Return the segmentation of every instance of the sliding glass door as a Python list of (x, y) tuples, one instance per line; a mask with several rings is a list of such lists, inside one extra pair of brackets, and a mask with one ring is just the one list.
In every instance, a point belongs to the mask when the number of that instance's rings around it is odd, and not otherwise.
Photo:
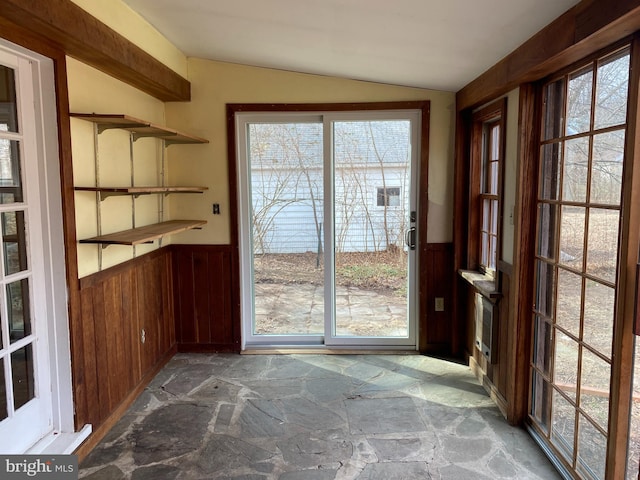
[(243, 338), (246, 346), (313, 345), (360, 345), (414, 348), (416, 340), (413, 309), (416, 206), (413, 193), (420, 117), (416, 111), (383, 112), (327, 114), (241, 114), (237, 116), (241, 235)]

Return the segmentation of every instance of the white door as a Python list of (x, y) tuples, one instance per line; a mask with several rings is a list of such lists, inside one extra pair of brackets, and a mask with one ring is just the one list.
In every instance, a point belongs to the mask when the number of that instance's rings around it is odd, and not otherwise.
[(416, 348), (415, 275), (416, 187), (420, 116), (416, 110), (392, 111), (257, 114), (238, 114), (237, 119), (240, 194), (243, 308), (243, 346), (382, 346), (412, 349)]
[(32, 63), (29, 59), (0, 48), (0, 250), (0, 428), (0, 452), (4, 454), (24, 452), (53, 429), (50, 367), (46, 299), (50, 294), (45, 288), (43, 236), (39, 175), (38, 119), (34, 105), (38, 103), (37, 80), (34, 76)]

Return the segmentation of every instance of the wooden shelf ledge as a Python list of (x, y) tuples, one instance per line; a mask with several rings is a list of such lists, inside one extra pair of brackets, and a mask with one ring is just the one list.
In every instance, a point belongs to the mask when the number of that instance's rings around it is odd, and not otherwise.
[(150, 243), (157, 239), (184, 231), (201, 227), (207, 223), (205, 220), (172, 220), (159, 223), (113, 233), (80, 240), (80, 243), (89, 244), (116, 245), (129, 245), (131, 246), (146, 243)]
[(459, 270), (458, 272), (460, 276), (481, 294), (488, 299), (495, 302), (498, 299), (502, 297), (502, 293), (496, 290), (496, 283), (494, 278), (490, 276), (474, 270)]
[(208, 187), (200, 186), (196, 187), (176, 186), (169, 187), (155, 186), (138, 186), (134, 187), (75, 187), (76, 191), (100, 192), (100, 200), (104, 200), (111, 196), (118, 196), (129, 195), (137, 197), (141, 195), (158, 194), (187, 193), (202, 193), (208, 189)]
[(152, 137), (164, 140), (166, 146), (174, 144), (197, 144), (210, 143), (207, 139), (199, 137), (166, 127), (160, 126), (123, 114), (70, 113), (71, 117), (89, 121), (96, 124), (98, 129), (99, 134), (109, 129), (120, 129), (132, 132), (134, 136), (134, 141), (139, 138)]

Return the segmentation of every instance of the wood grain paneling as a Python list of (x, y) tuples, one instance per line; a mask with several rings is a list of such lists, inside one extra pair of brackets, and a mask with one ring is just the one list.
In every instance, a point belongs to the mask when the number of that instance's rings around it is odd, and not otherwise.
[[(426, 293), (426, 310), (421, 309), (419, 325), (419, 350), (424, 353), (430, 353), (450, 355), (454, 353), (453, 340), (458, 334), (452, 315), (453, 311), (452, 285), (455, 280), (453, 265), (453, 246), (449, 243), (436, 244), (431, 242), (425, 249), (425, 258), (420, 260), (421, 282), (425, 282), (424, 289)], [(444, 298), (444, 311), (435, 312), (435, 302), (437, 297)]]
[[(139, 389), (143, 378), (148, 378), (149, 372), (157, 369), (159, 363), (167, 358), (175, 343), (173, 312), (173, 286), (171, 249), (163, 248), (152, 253), (80, 280), (81, 321), (75, 326), (81, 331), (81, 335), (73, 335), (77, 340), (73, 350), (74, 386), (76, 402), (76, 425), (81, 426), (90, 422), (95, 429), (107, 421), (126, 399), (130, 398), (133, 392)], [(144, 343), (141, 334), (144, 329)]]
[(238, 273), (234, 261), (235, 249), (228, 245), (171, 245), (174, 255), (175, 309), (175, 328), (179, 351), (240, 351), (240, 329), (239, 292), (235, 280)]
[(190, 83), (172, 70), (118, 33), (108, 27), (70, 0), (3, 0), (0, 12), (0, 22), (30, 32), (44, 42), (69, 55), (143, 91), (163, 101), (190, 101)]

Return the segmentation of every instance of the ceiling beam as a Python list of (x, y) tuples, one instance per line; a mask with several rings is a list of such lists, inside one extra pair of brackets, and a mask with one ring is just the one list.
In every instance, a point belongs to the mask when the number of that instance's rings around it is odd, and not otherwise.
[(58, 47), (68, 55), (163, 101), (190, 101), (190, 82), (121, 35), (110, 28), (69, 0), (2, 0), (0, 11), (0, 18), (30, 32), (35, 36)]
[(563, 14), (491, 68), (457, 92), (456, 101), (458, 111), (478, 106), (506, 93), (522, 84), (540, 79), (630, 35), (640, 29), (640, 0), (584, 0)]

